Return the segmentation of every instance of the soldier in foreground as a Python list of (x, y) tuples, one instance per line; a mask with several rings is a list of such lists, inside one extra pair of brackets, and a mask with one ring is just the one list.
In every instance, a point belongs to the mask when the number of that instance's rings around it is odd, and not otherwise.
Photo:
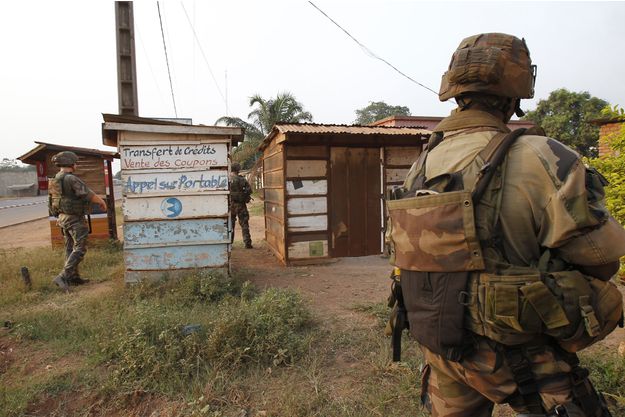
[(422, 401), (435, 417), (490, 417), (495, 403), (507, 403), (521, 416), (610, 417), (610, 413), (601, 394), (592, 387), (587, 370), (580, 366), (576, 352), (606, 337), (623, 319), (622, 296), (610, 279), (619, 269), (619, 258), (625, 254), (625, 231), (605, 209), (603, 187), (608, 183), (598, 172), (585, 166), (577, 153), (554, 139), (520, 130), (511, 133), (506, 124), (513, 114), (522, 115), (520, 99), (533, 97), (535, 73), (525, 41), (506, 34), (489, 33), (465, 38), (453, 55), (448, 71), (443, 75), (439, 96), (441, 101), (454, 98), (459, 106), (435, 128), (427, 148), (410, 170), (403, 187), (388, 204), (391, 221), (392, 262), (401, 269), (401, 288), (411, 333), (420, 342), (427, 365), (423, 370)]
[(76, 154), (68, 151), (58, 153), (51, 160), (60, 170), (50, 183), (49, 196), (49, 207), (51, 215), (58, 216), (58, 224), (61, 229), (65, 242), (65, 262), (63, 271), (52, 281), (64, 291), (68, 291), (70, 284), (78, 285), (87, 282), (79, 276), (78, 266), (84, 257), (87, 250), (87, 239), (89, 231), (85, 216), (89, 211), (91, 203), (98, 204), (102, 211), (107, 211), (107, 206), (103, 199), (90, 190), (83, 181), (74, 174), (78, 158)]
[(229, 182), (230, 194), (230, 207), (232, 230), (231, 243), (234, 239), (234, 235), (236, 220), (238, 217), (242, 232), (245, 248), (249, 249), (253, 248), (249, 227), (249, 215), (246, 204), (250, 202), (252, 190), (248, 182), (243, 176), (239, 175), (240, 169), (240, 164), (235, 162), (231, 166), (232, 174)]

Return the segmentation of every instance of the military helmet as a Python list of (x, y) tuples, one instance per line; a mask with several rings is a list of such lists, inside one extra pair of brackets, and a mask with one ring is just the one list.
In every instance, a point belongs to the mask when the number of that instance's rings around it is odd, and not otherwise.
[(74, 152), (68, 151), (62, 151), (52, 157), (52, 162), (58, 167), (70, 167), (76, 164), (78, 160), (78, 156)]
[(499, 33), (486, 33), (472, 36), (464, 39), (454, 53), (448, 69), (442, 77), (439, 97), (441, 101), (471, 93), (479, 93), (511, 98), (532, 98), (534, 94), (534, 85), (536, 74), (536, 66), (531, 64), (530, 54), (524, 39), (520, 39), (511, 35)]
[(241, 169), (241, 167), (239, 163), (238, 162), (234, 162), (233, 164), (232, 162), (231, 169), (232, 171), (238, 173)]

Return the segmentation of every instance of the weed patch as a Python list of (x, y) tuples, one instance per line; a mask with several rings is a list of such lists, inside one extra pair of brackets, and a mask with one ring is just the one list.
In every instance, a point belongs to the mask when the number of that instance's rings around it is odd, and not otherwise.
[[(19, 303), (28, 304), (38, 303), (45, 299), (52, 293), (57, 294), (58, 290), (51, 280), (62, 270), (64, 262), (64, 251), (60, 248), (40, 247), (42, 248), (26, 249), (21, 248), (5, 250), (0, 250), (0, 307), (8, 306)], [(121, 246), (118, 242), (90, 243), (88, 252), (84, 260), (80, 265), (80, 271), (82, 276), (94, 282), (99, 282), (122, 276), (123, 272)], [(28, 292), (23, 283), (20, 270), (24, 266), (28, 267), (32, 282), (32, 289)]]
[(583, 366), (588, 368), (591, 375), (590, 377), (596, 389), (604, 394), (609, 404), (613, 406), (612, 412), (616, 415), (625, 415), (625, 357), (615, 354), (600, 354), (584, 352), (579, 356)]

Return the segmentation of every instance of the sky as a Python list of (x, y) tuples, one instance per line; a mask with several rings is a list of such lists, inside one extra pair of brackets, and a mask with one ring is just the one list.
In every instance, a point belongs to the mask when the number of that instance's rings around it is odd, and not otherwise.
[[(273, 1), (212, 0), (208, 1), (162, 1), (160, 8), (178, 118), (192, 118), (194, 124), (212, 125), (223, 115), (246, 118), (250, 110), (248, 98), (256, 93), (268, 99), (285, 90), (292, 93), (313, 116), (316, 123), (352, 124), (356, 111), (374, 100), (409, 107), (414, 116), (446, 116), (455, 106), (440, 102), (436, 94), (409, 81), (364, 50), (305, 0)], [(417, 81), (436, 91), (454, 50), (464, 37), (485, 32), (503, 32), (525, 38), (534, 64), (538, 66), (535, 99), (522, 101), (523, 109), (530, 110), (557, 88), (588, 92), (613, 104), (625, 105), (624, 67), (625, 2), (501, 2), (348, 1), (312, 0), (321, 9), (369, 49)], [(37, 141), (108, 150), (115, 150), (102, 144), (101, 133), (102, 113), (118, 113), (114, 5), (113, 1), (3, 1), (0, 17), (1, 60), (0, 65), (0, 158), (15, 158), (32, 149)], [(156, 1), (134, 2), (139, 115), (145, 117), (176, 117), (168, 75)]]

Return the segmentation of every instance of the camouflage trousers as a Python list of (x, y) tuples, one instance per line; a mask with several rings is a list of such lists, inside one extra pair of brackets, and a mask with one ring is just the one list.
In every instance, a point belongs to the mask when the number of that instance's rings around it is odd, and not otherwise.
[(236, 219), (238, 218), (242, 231), (243, 239), (246, 247), (251, 247), (252, 243), (249, 226), (249, 214), (245, 203), (238, 203), (232, 202), (230, 207), (231, 213), (231, 220), (232, 228), (231, 243), (234, 239)]
[(65, 262), (64, 267), (59, 275), (67, 281), (80, 276), (78, 270), (78, 266), (85, 256), (87, 249), (87, 241), (89, 229), (84, 216), (72, 215), (61, 215), (59, 219), (59, 225), (64, 236), (65, 250)]
[[(511, 370), (496, 347), (496, 343), (485, 338), (479, 338), (477, 350), (459, 363), (446, 360), (440, 356), (422, 347), (427, 365), (422, 376), (422, 401), (433, 417), (490, 417), (495, 403), (507, 403), (518, 413), (527, 413), (522, 397), (514, 394), (518, 387)], [(561, 353), (550, 346), (541, 347), (528, 355), (542, 404), (545, 410), (551, 412), (555, 406), (573, 402), (572, 384), (570, 376), (571, 366), (563, 358)], [(569, 417), (587, 417), (575, 404), (570, 406), (574, 409), (569, 411)]]

